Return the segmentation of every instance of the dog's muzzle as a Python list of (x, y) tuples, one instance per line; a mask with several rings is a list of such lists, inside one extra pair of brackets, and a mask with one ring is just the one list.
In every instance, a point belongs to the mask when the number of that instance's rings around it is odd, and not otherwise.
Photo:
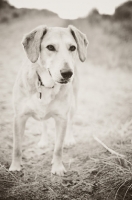
[(60, 73), (62, 77), (61, 81), (59, 83), (65, 84), (69, 82), (71, 77), (72, 77), (73, 73), (72, 71), (68, 69), (69, 70), (65, 69), (61, 69), (63, 70), (60, 70)]

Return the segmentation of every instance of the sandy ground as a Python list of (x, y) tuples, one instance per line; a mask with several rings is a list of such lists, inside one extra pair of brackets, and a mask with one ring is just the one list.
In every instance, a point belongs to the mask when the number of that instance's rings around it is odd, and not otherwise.
[[(98, 153), (105, 152), (105, 149), (93, 139), (93, 134), (96, 135), (110, 147), (116, 146), (116, 140), (121, 134), (124, 138), (123, 125), (131, 130), (132, 124), (132, 91), (131, 89), (132, 85), (131, 70), (128, 70), (127, 67), (122, 68), (119, 66), (120, 62), (126, 66), (124, 55), (126, 49), (123, 50), (124, 45), (129, 45), (125, 43), (122, 45), (120, 40), (116, 39), (116, 36), (112, 36), (110, 46), (107, 44), (109, 43), (108, 34), (99, 29), (89, 27), (88, 35), (90, 43), (88, 51), (88, 57), (85, 63), (79, 63), (80, 84), (79, 93), (78, 110), (75, 116), (74, 123), (74, 134), (76, 141), (76, 146), (64, 150), (64, 161), (68, 167), (67, 163), (70, 163), (70, 167), (69, 171), (78, 171), (82, 169), (86, 157), (92, 157)], [(31, 19), (20, 19), (11, 23), (3, 24), (0, 27), (0, 42), (1, 46), (0, 51), (0, 129), (0, 163), (8, 168), (11, 162), (12, 146), (12, 127), (13, 119), (12, 96), (12, 89), (18, 72), (24, 57), (25, 57), (22, 47), (20, 43), (24, 34), (38, 25), (43, 24), (58, 26), (64, 25), (63, 21), (56, 18), (35, 18)], [(41, 171), (43, 176), (50, 174), (51, 168), (51, 161), (53, 152), (55, 132), (53, 119), (47, 120), (48, 126), (48, 131), (50, 144), (47, 149), (40, 149), (37, 145), (40, 138), (41, 128), (39, 122), (32, 119), (30, 119), (27, 124), (23, 144), (23, 167), (25, 171), (29, 171), (37, 175)], [(130, 45), (128, 49), (126, 53), (128, 56), (132, 47)], [(121, 48), (121, 52), (117, 54), (118, 49)], [(129, 56), (129, 61), (129, 66), (131, 59)], [(100, 32), (104, 35), (99, 36)], [(92, 36), (98, 33), (94, 38)], [(120, 44), (117, 49), (116, 45)]]

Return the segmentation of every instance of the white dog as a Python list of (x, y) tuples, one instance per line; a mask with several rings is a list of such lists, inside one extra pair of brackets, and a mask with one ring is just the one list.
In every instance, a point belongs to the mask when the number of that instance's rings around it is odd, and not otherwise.
[[(63, 176), (66, 171), (62, 161), (62, 155), (64, 139), (67, 145), (76, 143), (71, 132), (72, 120), (76, 106), (76, 101), (78, 86), (76, 63), (77, 57), (78, 55), (82, 62), (86, 60), (88, 42), (86, 36), (72, 25), (68, 26), (68, 28), (52, 27), (47, 27), (44, 25), (38, 27), (25, 36), (22, 43), (28, 58), (18, 75), (14, 88), (14, 106), (15, 112), (14, 123), (13, 146), (13, 156), (12, 163), (9, 170), (11, 171), (20, 170), (21, 168), (22, 140), (27, 119), (30, 117), (43, 121), (51, 117), (54, 118), (56, 125), (56, 139), (52, 163), (52, 173), (61, 176)], [(45, 122), (43, 122), (43, 127), (44, 129), (38, 146), (43, 147), (47, 144), (46, 129)]]

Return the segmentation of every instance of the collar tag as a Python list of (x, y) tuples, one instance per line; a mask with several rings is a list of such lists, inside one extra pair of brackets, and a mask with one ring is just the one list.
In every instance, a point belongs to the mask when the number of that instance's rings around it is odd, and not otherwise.
[(40, 99), (42, 98), (42, 93), (41, 92), (37, 92), (37, 98)]
[(40, 100), (42, 97), (42, 92), (41, 83), (42, 82), (38, 81), (38, 92), (37, 96)]

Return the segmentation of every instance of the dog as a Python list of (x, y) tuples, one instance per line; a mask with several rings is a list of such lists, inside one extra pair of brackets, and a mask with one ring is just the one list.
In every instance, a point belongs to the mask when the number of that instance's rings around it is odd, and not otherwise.
[(46, 125), (45, 120), (51, 117), (54, 118), (56, 126), (56, 138), (52, 162), (52, 168), (51, 173), (62, 177), (66, 172), (65, 168), (62, 161), (62, 157), (64, 140), (67, 145), (71, 145), (75, 143), (72, 133), (72, 121), (77, 104), (78, 82), (78, 77), (76, 65), (76, 61), (80, 59), (83, 63), (86, 60), (88, 41), (86, 35), (70, 24), (68, 28), (56, 27), (47, 27), (45, 24), (36, 28), (26, 35), (24, 37), (22, 43), (27, 56), (26, 60), (17, 76), (13, 91), (13, 100), (15, 113), (14, 120), (13, 143), (13, 156), (11, 165), (9, 169), (11, 171), (21, 171), (22, 144), (22, 140), (24, 133), (25, 125), (28, 118), (32, 117), (43, 122), (43, 130), (40, 141), (38, 144), (41, 148), (47, 146)]

